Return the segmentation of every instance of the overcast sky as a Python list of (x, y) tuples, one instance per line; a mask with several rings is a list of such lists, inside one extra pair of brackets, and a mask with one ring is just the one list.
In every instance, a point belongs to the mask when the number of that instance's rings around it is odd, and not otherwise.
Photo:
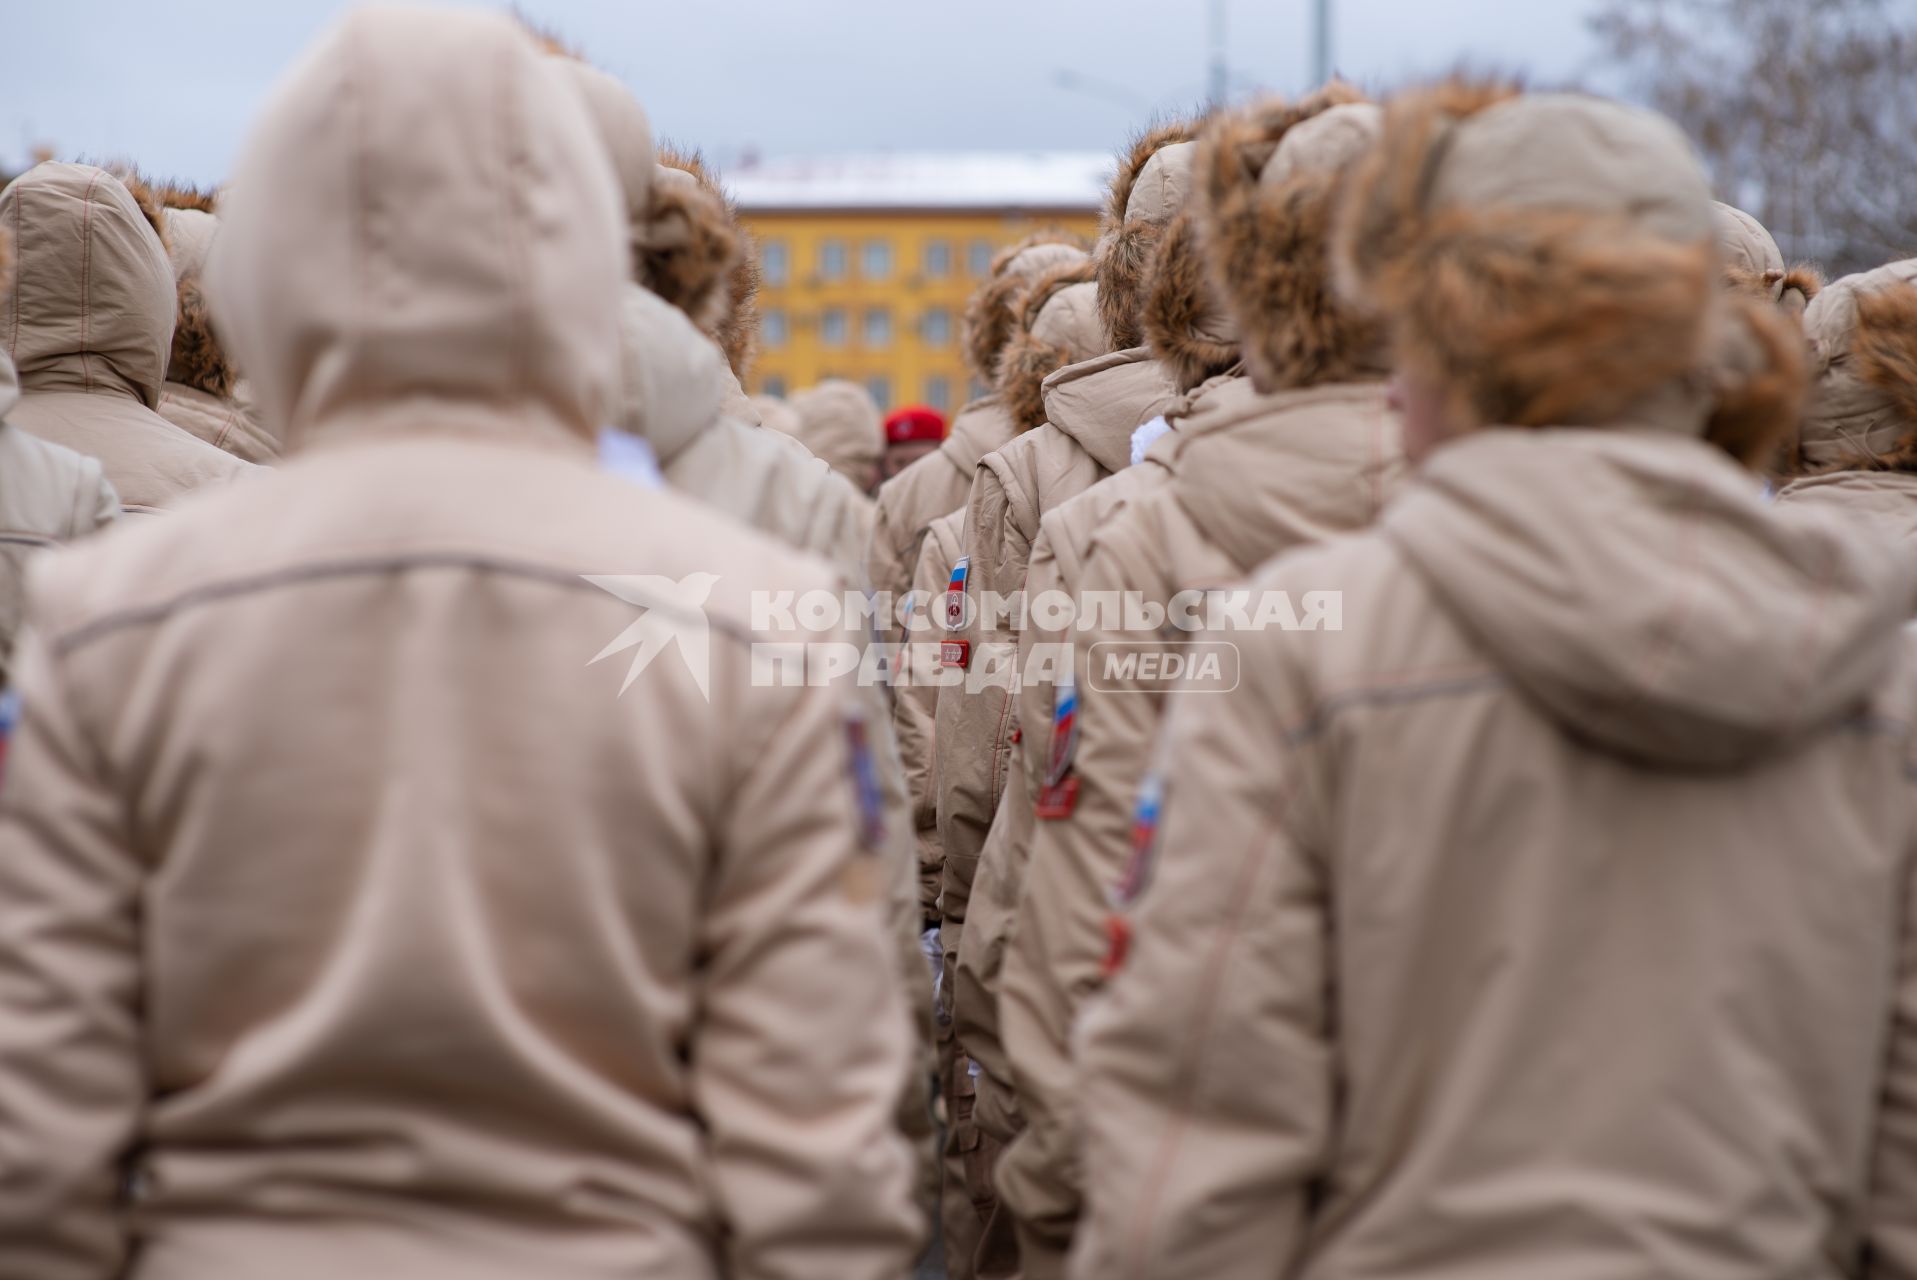
[[(1209, 0), (522, 0), (520, 7), (632, 86), (662, 136), (697, 144), (728, 165), (749, 149), (774, 154), (896, 149), (1020, 148), (1113, 149), (1151, 110), (1187, 107), (1202, 99), (1207, 86)], [(129, 159), (158, 176), (213, 183), (223, 178), (257, 104), (298, 51), (349, 3), (317, 0), (9, 0), (6, 85), (0, 101), (0, 159), (15, 167), (40, 143), (66, 158)], [(1589, 67), (1595, 50), (1583, 24), (1592, 0), (1336, 0), (1334, 66), (1359, 83), (1379, 87), (1458, 66), (1520, 72), (1546, 83), (1576, 78)], [(1258, 87), (1297, 92), (1310, 77), (1312, 0), (1226, 0), (1234, 93)], [(1059, 86), (1061, 72), (1090, 87), (1076, 90)]]

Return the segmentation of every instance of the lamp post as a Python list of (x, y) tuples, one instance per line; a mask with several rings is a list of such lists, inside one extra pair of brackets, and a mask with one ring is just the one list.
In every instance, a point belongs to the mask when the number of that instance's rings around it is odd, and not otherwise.
[(1315, 0), (1314, 85), (1322, 85), (1328, 81), (1332, 73), (1332, 0)]

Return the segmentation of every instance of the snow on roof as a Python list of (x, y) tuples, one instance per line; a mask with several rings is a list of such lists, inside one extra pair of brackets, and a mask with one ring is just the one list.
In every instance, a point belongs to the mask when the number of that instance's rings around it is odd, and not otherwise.
[(726, 172), (725, 183), (741, 210), (986, 209), (1098, 210), (1114, 164), (1104, 152), (1032, 152), (896, 153), (778, 158), (748, 162)]

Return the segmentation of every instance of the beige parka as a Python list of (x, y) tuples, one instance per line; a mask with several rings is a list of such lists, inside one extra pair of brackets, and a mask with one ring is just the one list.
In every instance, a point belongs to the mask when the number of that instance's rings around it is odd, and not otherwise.
[[(886, 933), (882, 853), (850, 689), (755, 682), (750, 592), (833, 587), (830, 569), (665, 491), (641, 489), (597, 466), (592, 439), (619, 393), (618, 291), (628, 265), (615, 181), (578, 99), (507, 18), (444, 10), (362, 10), (333, 27), (274, 94), (239, 163), (208, 281), (270, 422), (286, 423), (290, 460), (140, 529), (50, 557), (37, 579), (18, 673), (25, 711), (0, 802), (0, 1127), (17, 1157), (0, 1161), (0, 1273), (44, 1280), (407, 1277), (779, 1276), (895, 1280), (920, 1232), (894, 1113), (910, 1050)], [(649, 617), (673, 639), (642, 671), (593, 655)], [(581, 575), (639, 573), (622, 597)]]

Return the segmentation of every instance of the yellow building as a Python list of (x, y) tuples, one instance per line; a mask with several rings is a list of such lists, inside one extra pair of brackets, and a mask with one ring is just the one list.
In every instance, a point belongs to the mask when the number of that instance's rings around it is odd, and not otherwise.
[(1079, 153), (872, 155), (761, 162), (728, 172), (728, 185), (758, 246), (763, 270), (761, 349), (751, 377), (751, 391), (783, 396), (834, 376), (864, 383), (883, 408), (922, 402), (949, 413), (982, 390), (971, 385), (959, 347), (963, 310), (997, 250), (1042, 227), (1060, 227), (1093, 238), (1110, 162), (1106, 155)]

